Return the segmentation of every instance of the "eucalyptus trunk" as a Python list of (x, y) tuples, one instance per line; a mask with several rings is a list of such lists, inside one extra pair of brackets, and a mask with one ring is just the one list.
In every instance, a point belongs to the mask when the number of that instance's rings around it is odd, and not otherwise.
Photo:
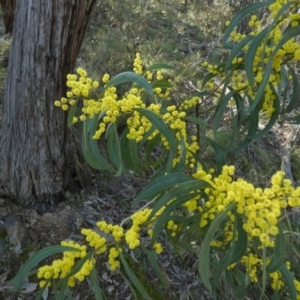
[(69, 153), (69, 137), (64, 113), (53, 105), (54, 100), (59, 99), (65, 92), (66, 75), (73, 71), (91, 13), (96, 1), (78, 0), (17, 0), (12, 44), (10, 52), (8, 71), (4, 97), (0, 147), (0, 168), (7, 193), (20, 204), (27, 206), (46, 204), (52, 205), (58, 195), (62, 192), (66, 178), (67, 171), (72, 160), (72, 153)]

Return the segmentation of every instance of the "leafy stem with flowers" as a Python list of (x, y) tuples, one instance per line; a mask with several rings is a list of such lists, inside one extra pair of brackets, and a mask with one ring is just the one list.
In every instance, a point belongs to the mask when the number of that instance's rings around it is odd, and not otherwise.
[[(81, 233), (85, 238), (85, 243), (81, 244), (70, 241), (63, 241), (60, 248), (42, 249), (31, 257), (15, 278), (15, 291), (19, 288), (21, 279), (47, 255), (63, 251), (63, 258), (38, 268), (37, 275), (42, 290), (53, 286), (62, 295), (70, 288), (89, 277), (97, 299), (103, 299), (103, 292), (96, 279), (96, 263), (99, 256), (107, 258), (109, 269), (126, 275), (135, 289), (146, 299), (152, 299), (128, 263), (128, 252), (139, 249), (148, 257), (151, 266), (162, 284), (167, 284), (159, 265), (159, 256), (171, 243), (174, 248), (198, 254), (198, 272), (200, 280), (208, 290), (217, 294), (226, 277), (236, 297), (244, 297), (252, 285), (260, 286), (261, 300), (267, 288), (271, 288), (276, 296), (289, 294), (289, 299), (300, 299), (300, 281), (293, 273), (293, 267), (286, 258), (286, 243), (280, 220), (285, 209), (300, 206), (300, 187), (294, 187), (281, 170), (271, 177), (271, 186), (263, 189), (235, 176), (234, 166), (226, 165), (225, 154), (243, 149), (252, 141), (265, 135), (281, 116), (290, 121), (298, 122), (299, 118), (296, 114), (300, 88), (299, 81), (293, 66), (300, 59), (300, 44), (296, 38), (300, 31), (299, 1), (278, 0), (250, 5), (242, 10), (228, 25), (224, 35), (224, 45), (230, 50), (228, 61), (213, 65), (205, 61), (201, 65), (208, 70), (203, 80), (202, 91), (195, 95), (178, 103), (172, 102), (172, 81), (163, 70), (172, 68), (164, 63), (144, 69), (140, 53), (136, 54), (133, 71), (119, 74), (112, 78), (105, 73), (101, 83), (89, 77), (85, 70), (78, 68), (76, 74), (69, 74), (67, 78), (68, 91), (66, 96), (54, 102), (55, 106), (69, 112), (68, 125), (83, 121), (83, 154), (89, 165), (98, 170), (106, 170), (130, 176), (144, 169), (154, 171), (153, 177), (145, 188), (139, 193), (134, 202), (136, 210), (143, 200), (148, 201), (146, 206), (138, 210), (119, 225), (99, 220), (96, 229), (82, 229)], [(221, 124), (228, 116), (228, 108), (232, 109), (230, 142), (225, 146), (220, 145), (217, 134)], [(254, 12), (267, 4), (270, 12), (269, 26), (263, 27)], [(248, 36), (237, 33), (234, 29), (242, 19), (250, 16), (249, 26), (252, 30)], [(214, 112), (212, 125), (201, 117), (208, 108), (201, 104), (211, 98)], [(216, 159), (213, 164), (207, 163), (202, 155), (207, 144), (214, 150)], [(132, 82), (130, 89), (124, 93), (119, 93), (117, 87), (124, 82)], [(100, 138), (107, 141), (107, 153), (101, 153), (97, 143)], [(153, 149), (160, 149), (160, 158), (155, 161), (151, 160)], [(215, 138), (208, 137), (205, 133), (210, 125)], [(264, 120), (265, 128), (258, 131), (259, 120)], [(125, 122), (125, 129), (120, 133), (120, 121)], [(145, 154), (141, 159), (139, 150), (142, 146)], [(285, 116), (286, 111), (293, 115)], [(292, 91), (287, 90), (292, 84)]]

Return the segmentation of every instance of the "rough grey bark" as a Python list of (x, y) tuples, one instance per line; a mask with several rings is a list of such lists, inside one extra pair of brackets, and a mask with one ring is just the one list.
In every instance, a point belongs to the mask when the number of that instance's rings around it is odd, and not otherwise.
[(16, 1), (17, 0), (0, 0), (0, 4), (3, 12), (3, 20), (5, 28), (5, 32), (8, 33), (12, 33), (13, 30), (14, 16)]
[(53, 101), (60, 98), (65, 92), (65, 79), (67, 74), (73, 71), (87, 25), (96, 0), (89, 1), (81, 0), (17, 0), (12, 44), (10, 53), (7, 80), (4, 97), (0, 147), (0, 167), (5, 187), (9, 194), (19, 203), (27, 206), (54, 200), (54, 196), (62, 191), (70, 156), (68, 144), (68, 132), (64, 113), (53, 106)]

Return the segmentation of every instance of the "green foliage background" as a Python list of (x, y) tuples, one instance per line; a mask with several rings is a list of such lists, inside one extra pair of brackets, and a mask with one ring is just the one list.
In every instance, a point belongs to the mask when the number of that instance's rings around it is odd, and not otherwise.
[[(228, 54), (220, 47), (222, 34), (226, 28), (225, 21), (231, 19), (234, 13), (240, 10), (243, 6), (250, 3), (234, 2), (232, 7), (227, 0), (219, 1), (144, 1), (123, 1), (119, 3), (107, 1), (99, 1), (78, 60), (78, 65), (85, 68), (92, 77), (100, 79), (107, 70), (113, 75), (131, 69), (134, 56), (136, 52), (140, 52), (146, 65), (162, 62), (168, 63), (176, 68), (172, 74), (177, 84), (174, 102), (176, 102), (196, 91), (189, 85), (189, 81), (195, 86), (200, 86), (205, 71), (200, 63), (208, 59), (213, 63), (226, 58)], [(275, 149), (271, 141), (264, 139), (251, 144), (247, 149), (235, 154), (228, 155), (227, 160), (236, 166), (237, 175), (261, 186), (267, 183), (273, 171), (280, 169), (281, 157), (279, 151)], [(220, 142), (226, 144), (228, 138), (225, 125)], [(189, 45), (197, 46), (205, 43), (206, 47), (200, 49), (196, 48), (190, 52)], [(207, 155), (214, 155), (212, 150)], [(263, 155), (258, 155), (259, 151)]]
[[(202, 62), (208, 59), (213, 63), (217, 63), (227, 57), (228, 53), (219, 47), (221, 33), (225, 29), (223, 20), (231, 17), (232, 11), (225, 2), (220, 1), (218, 5), (207, 5), (207, 1), (196, 1), (192, 4), (180, 1), (174, 1), (172, 7), (169, 2), (143, 1), (122, 1), (121, 3), (113, 1), (100, 1), (78, 61), (78, 65), (88, 70), (91, 77), (100, 79), (106, 71), (113, 75), (130, 69), (135, 53), (140, 51), (147, 66), (159, 62), (169, 63), (176, 67), (171, 76), (177, 84), (177, 95), (172, 100), (176, 105), (183, 98), (196, 92), (203, 78), (204, 70), (200, 67)], [(260, 187), (265, 187), (270, 179), (271, 175), (280, 168), (281, 158), (279, 151), (274, 150), (274, 141), (270, 136), (255, 140), (243, 150), (235, 153), (226, 152), (225, 159), (228, 164), (235, 164), (237, 171), (235, 176), (242, 177)], [(223, 120), (217, 131), (209, 129), (207, 135), (212, 138), (216, 138), (220, 147), (225, 147), (230, 140), (230, 124)], [(205, 238), (203, 244), (207, 246), (201, 248), (201, 253), (205, 258), (209, 257), (210, 243), (218, 227), (226, 217), (227, 210), (216, 217)], [(122, 262), (128, 277), (136, 286), (139, 293), (143, 294), (144, 290), (126, 262), (124, 257), (120, 255)], [(294, 151), (292, 158), (293, 168), (295, 177), (299, 176), (297, 170), (300, 162), (298, 152)], [(208, 160), (214, 160), (215, 154), (212, 147), (207, 147), (204, 154)], [(199, 271), (210, 268), (207, 261), (200, 258)], [(297, 243), (291, 239), (287, 252), (293, 253), (298, 252), (293, 248)], [(283, 268), (282, 273), (288, 278), (286, 282), (291, 282), (290, 272)], [(238, 246), (244, 245), (242, 237), (244, 232), (239, 231)], [(211, 287), (207, 276), (201, 278), (207, 287)], [(120, 157), (109, 157), (115, 161), (114, 165), (118, 165)], [(283, 245), (283, 234), (278, 237), (278, 244)], [(171, 195), (162, 199), (171, 200), (175, 195), (174, 189)], [(275, 249), (281, 255), (286, 250), (279, 247)], [(189, 191), (193, 185), (192, 181), (185, 190)], [(32, 260), (30, 266), (27, 266), (26, 272), (34, 265)], [(155, 123), (155, 118), (149, 114), (150, 119)], [(234, 210), (234, 204), (227, 208)], [(265, 286), (263, 282), (262, 293), (264, 293)], [(57, 253), (63, 249), (56, 248)], [(101, 289), (98, 293), (101, 299)], [(235, 229), (239, 230), (236, 222)], [(203, 47), (196, 47), (205, 43)], [(160, 208), (155, 206), (156, 211)], [(151, 188), (155, 190), (155, 185)], [(294, 230), (298, 230), (296, 225)]]

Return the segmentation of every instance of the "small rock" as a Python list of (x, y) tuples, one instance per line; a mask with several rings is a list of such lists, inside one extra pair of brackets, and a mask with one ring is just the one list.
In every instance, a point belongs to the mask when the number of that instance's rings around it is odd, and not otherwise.
[(27, 232), (25, 227), (20, 216), (13, 214), (6, 217), (4, 225), (5, 228), (7, 233), (9, 244), (13, 250), (17, 253), (20, 252), (22, 244), (27, 240), (28, 240)]

